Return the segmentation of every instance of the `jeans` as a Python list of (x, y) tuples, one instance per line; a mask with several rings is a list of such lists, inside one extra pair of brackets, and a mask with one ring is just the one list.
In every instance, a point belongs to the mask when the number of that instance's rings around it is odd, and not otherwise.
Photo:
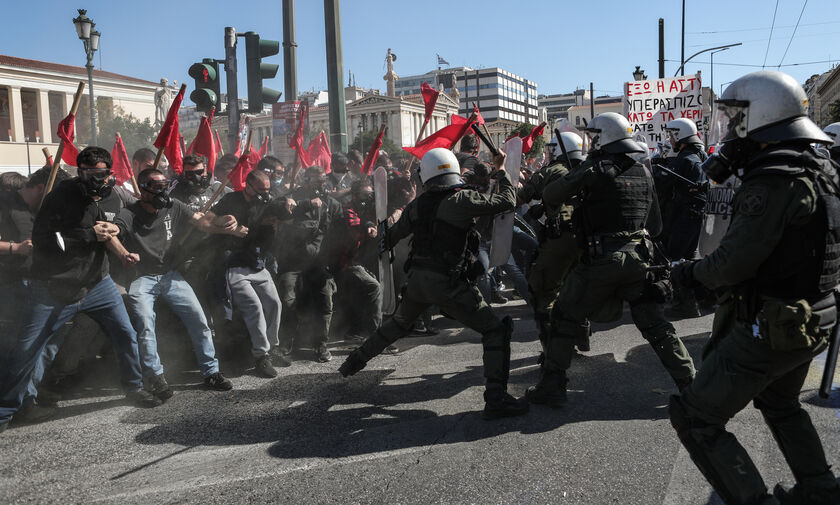
[(230, 288), (232, 301), (241, 312), (251, 339), (253, 358), (259, 358), (268, 354), (272, 346), (277, 346), (282, 307), (275, 284), (268, 270), (264, 269), (257, 270), (249, 267), (232, 267), (227, 270), (227, 278)]
[(34, 399), (37, 393), (34, 389), (43, 377), (44, 367), (55, 355), (62, 339), (59, 330), (79, 312), (85, 312), (102, 326), (113, 342), (120, 368), (120, 381), (125, 392), (137, 392), (143, 387), (136, 334), (118, 290), (109, 275), (91, 288), (81, 300), (67, 304), (55, 300), (48, 292), (45, 283), (36, 280), (31, 287), (31, 297), (15, 348), (8, 360), (0, 381), (0, 423), (8, 422), (21, 407), (26, 399)]
[(192, 288), (178, 271), (173, 270), (162, 275), (148, 275), (137, 278), (130, 285), (128, 291), (128, 302), (133, 323), (137, 329), (137, 338), (143, 374), (147, 379), (163, 373), (163, 368), (158, 354), (155, 327), (156, 314), (154, 310), (155, 301), (161, 297), (184, 324), (191, 339), (200, 371), (204, 377), (218, 372), (219, 368), (211, 333), (206, 318), (199, 301)]

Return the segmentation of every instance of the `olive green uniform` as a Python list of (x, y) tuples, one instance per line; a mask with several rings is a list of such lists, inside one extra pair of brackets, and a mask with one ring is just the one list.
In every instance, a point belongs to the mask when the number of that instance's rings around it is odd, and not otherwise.
[(374, 335), (364, 342), (347, 360), (357, 359), (361, 365), (379, 354), (389, 345), (412, 331), (415, 321), (428, 306), (435, 305), (443, 312), (472, 329), (482, 334), (484, 371), (488, 392), (492, 390), (504, 391), (507, 385), (510, 362), (510, 342), (513, 326), (511, 318), (500, 320), (482, 297), (476, 286), (457, 272), (448, 270), (438, 257), (418, 257), (417, 250), (425, 244), (418, 244), (417, 228), (421, 219), (418, 202), (434, 191), (451, 191), (439, 204), (433, 218), (455, 228), (465, 230), (471, 229), (477, 217), (496, 214), (513, 209), (515, 205), (515, 191), (505, 171), (501, 170), (494, 175), (498, 180), (498, 192), (489, 195), (467, 188), (454, 190), (450, 188), (430, 189), (409, 204), (397, 222), (388, 231), (391, 246), (414, 233), (412, 255), (401, 301), (393, 316), (386, 319)]
[[(534, 300), (534, 317), (537, 324), (541, 343), (546, 344), (549, 335), (548, 326), (551, 309), (562, 285), (571, 268), (577, 263), (579, 256), (579, 249), (571, 227), (573, 207), (565, 202), (558, 205), (544, 205), (546, 218), (545, 223), (545, 235), (538, 247), (534, 262), (528, 273), (528, 284)], [(545, 187), (569, 173), (567, 167), (558, 160), (537, 171), (520, 189), (517, 196), (520, 202), (528, 202), (532, 200), (542, 200)]]
[(579, 195), (582, 201), (575, 211), (576, 230), (586, 247), (579, 262), (574, 266), (560, 289), (551, 313), (551, 333), (540, 382), (536, 387), (536, 395), (528, 398), (538, 403), (540, 392), (562, 390), (565, 401), (566, 370), (570, 367), (575, 341), (588, 332), (587, 318), (599, 322), (615, 321), (621, 317), (623, 302), (629, 301), (634, 323), (653, 348), (667, 370), (678, 384), (690, 380), (694, 373), (692, 360), (682, 343), (676, 336), (674, 328), (664, 317), (663, 306), (652, 297), (646, 283), (648, 258), (644, 227), (654, 221), (656, 227), (661, 226), (651, 177), (644, 167), (623, 154), (617, 155), (599, 154), (588, 159), (560, 179), (548, 184), (543, 193), (543, 201), (549, 205), (560, 205)]
[[(817, 433), (798, 400), (812, 357), (823, 350), (834, 319), (834, 296), (817, 287), (828, 273), (819, 259), (826, 229), (814, 178), (804, 171), (799, 149), (788, 149), (792, 162), (778, 162), (785, 148), (775, 147), (759, 153), (767, 161), (748, 172), (734, 197), (732, 222), (718, 248), (691, 268), (694, 279), (713, 289), (726, 289), (715, 316), (711, 340), (704, 350), (704, 362), (693, 383), (670, 402), (671, 422), (695, 462), (726, 503), (763, 503), (768, 489), (746, 451), (724, 425), (751, 401), (761, 412), (798, 483), (812, 490), (837, 488)], [(833, 168), (824, 164), (822, 172), (833, 172)]]

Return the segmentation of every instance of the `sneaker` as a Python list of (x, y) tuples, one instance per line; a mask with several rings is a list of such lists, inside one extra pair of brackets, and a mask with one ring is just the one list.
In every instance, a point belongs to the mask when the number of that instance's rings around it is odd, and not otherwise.
[(151, 408), (159, 406), (163, 403), (158, 397), (144, 390), (137, 391), (126, 393), (126, 399), (134, 405), (134, 406), (142, 408)]
[(557, 408), (561, 407), (567, 403), (566, 381), (565, 378), (557, 376), (549, 377), (544, 376), (537, 385), (529, 387), (526, 391), (525, 397), (530, 403), (546, 405), (552, 408)]
[(160, 374), (149, 379), (147, 388), (151, 393), (162, 401), (165, 401), (172, 397), (174, 393), (170, 388), (163, 374)]
[(491, 303), (498, 304), (505, 304), (509, 301), (508, 300), (501, 292), (497, 291), (493, 291), (491, 294)]
[(223, 391), (231, 390), (233, 386), (232, 382), (228, 379), (220, 372), (216, 372), (204, 378), (205, 385), (212, 389)]
[(808, 505), (812, 504), (827, 505), (836, 505), (840, 504), (840, 485), (830, 489), (806, 489), (798, 483), (789, 489), (780, 483), (774, 487), (773, 494), (781, 505)]
[(349, 354), (344, 363), (340, 366), (339, 371), (343, 377), (348, 377), (353, 375), (362, 370), (366, 365), (367, 361), (360, 352), (357, 350)]
[(15, 423), (26, 424), (31, 424), (43, 422), (53, 417), (58, 409), (51, 407), (40, 405), (34, 401), (30, 401), (25, 403), (19, 411), (14, 416)]
[(271, 356), (274, 366), (285, 367), (291, 366), (292, 362), (291, 352), (287, 352), (281, 351), (279, 347), (273, 347), (269, 354)]
[(484, 395), (485, 399), (485, 406), (483, 412), (483, 419), (488, 420), (525, 415), (529, 410), (530, 406), (527, 400), (523, 398), (518, 399), (503, 391), (485, 391)]
[(315, 351), (315, 358), (317, 362), (324, 363), (331, 361), (332, 357), (330, 352), (327, 347), (322, 345), (318, 347)]
[(258, 376), (269, 378), (273, 378), (278, 375), (275, 369), (272, 364), (271, 358), (267, 355), (257, 358), (255, 365), (255, 371)]

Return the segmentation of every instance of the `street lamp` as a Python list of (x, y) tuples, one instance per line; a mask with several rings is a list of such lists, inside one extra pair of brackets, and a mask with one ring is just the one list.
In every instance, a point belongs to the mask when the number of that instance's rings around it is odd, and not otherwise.
[(713, 57), (715, 53), (721, 52), (729, 49), (729, 47), (723, 47), (723, 48), (710, 52), (710, 89), (713, 90), (714, 86), (714, 74)]
[(94, 30), (95, 24), (91, 19), (87, 17), (85, 9), (78, 9), (79, 16), (73, 19), (74, 24), (79, 38), (83, 41), (86, 57), (86, 67), (88, 75), (90, 120), (91, 124), (91, 145), (97, 145), (96, 112), (94, 99), (93, 78), (93, 55), (98, 49), (101, 33)]
[(674, 75), (675, 76), (684, 72), (684, 65), (696, 56), (703, 53), (742, 45), (742, 43), (733, 43), (735, 44), (730, 44), (708, 48), (697, 52), (692, 55), (683, 62)]
[(644, 72), (644, 70), (640, 70), (640, 66), (636, 66), (634, 71), (633, 74), (634, 80), (638, 81), (647, 79), (647, 77)]

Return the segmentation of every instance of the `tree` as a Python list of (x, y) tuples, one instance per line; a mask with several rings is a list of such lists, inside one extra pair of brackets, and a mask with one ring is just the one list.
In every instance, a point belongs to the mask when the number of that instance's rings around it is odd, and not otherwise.
[[(522, 153), (524, 154), (534, 156), (538, 156), (545, 150), (546, 142), (542, 135), (536, 138), (531, 149), (528, 153)], [(520, 123), (512, 130), (511, 135), (517, 135), (521, 137), (527, 136), (536, 126), (526, 122), (527, 123)]]
[[(371, 130), (369, 131), (364, 131), (361, 136), (357, 136), (353, 143), (348, 146), (348, 149), (358, 149), (364, 157), (378, 135), (378, 130)], [(387, 136), (387, 133), (383, 138), (382, 147), (379, 149), (383, 150), (390, 155), (395, 152), (400, 151), (400, 148), (395, 145)]]
[(836, 122), (840, 122), (840, 99), (833, 101), (829, 106), (829, 111), (828, 124)]
[[(128, 155), (130, 158), (135, 151), (143, 147), (150, 147), (159, 131), (148, 118), (142, 121), (130, 114), (126, 114), (123, 108), (114, 105), (112, 100), (106, 97), (98, 97), (97, 101), (97, 141), (100, 146), (110, 151), (114, 144), (116, 133), (120, 133)], [(88, 104), (84, 97), (81, 102), (76, 118), (76, 144), (80, 146), (87, 145), (91, 142)]]

